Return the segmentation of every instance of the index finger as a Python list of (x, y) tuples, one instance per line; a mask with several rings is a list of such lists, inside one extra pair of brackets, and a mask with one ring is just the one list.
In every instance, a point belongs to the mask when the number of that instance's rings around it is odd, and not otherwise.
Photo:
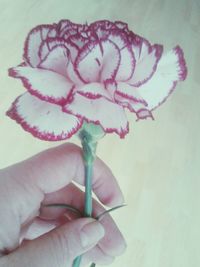
[[(22, 171), (27, 169), (27, 165), (31, 166), (31, 170), (29, 179), (34, 183), (45, 193), (49, 193), (60, 189), (68, 184), (73, 180), (81, 185), (84, 185), (85, 178), (84, 175), (85, 171), (82, 156), (82, 152), (81, 148), (75, 145), (70, 143), (66, 143), (54, 148), (49, 149), (33, 157), (26, 161), (21, 164)], [(94, 192), (100, 201), (104, 204), (110, 206), (121, 204), (123, 201), (123, 196), (116, 179), (109, 168), (102, 160), (97, 157), (94, 163), (93, 169), (92, 186)]]
[[(81, 148), (73, 144), (67, 143), (44, 151), (26, 160), (1, 170), (1, 176), (9, 178), (4, 180), (4, 184), (0, 188), (8, 188), (7, 197), (9, 194), (9, 202), (11, 206), (16, 208), (15, 211), (19, 208), (20, 212), (25, 212), (27, 202), (27, 209), (30, 211), (39, 205), (38, 200), (42, 201), (45, 193), (50, 193), (58, 190), (69, 184), (73, 180), (82, 185), (84, 185), (84, 167)], [(93, 190), (101, 202), (106, 205), (111, 206), (117, 205), (123, 203), (123, 196), (116, 180), (111, 171), (101, 159), (97, 158), (95, 159), (93, 171)], [(23, 205), (24, 209), (20, 209)]]

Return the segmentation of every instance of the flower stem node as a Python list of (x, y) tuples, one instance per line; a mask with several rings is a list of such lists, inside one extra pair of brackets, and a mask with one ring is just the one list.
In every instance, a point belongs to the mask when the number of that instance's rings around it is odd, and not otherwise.
[(93, 124), (94, 123), (87, 123), (85, 122), (82, 127), (80, 131), (78, 132), (78, 136), (81, 141), (83, 150), (83, 159), (85, 164), (87, 165), (91, 165), (93, 162), (96, 156), (96, 149), (98, 141), (99, 140), (105, 135), (105, 133), (102, 128), (101, 126)]

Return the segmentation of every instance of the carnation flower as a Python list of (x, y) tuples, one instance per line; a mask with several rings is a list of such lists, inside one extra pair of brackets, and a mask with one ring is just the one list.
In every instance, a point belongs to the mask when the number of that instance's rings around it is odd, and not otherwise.
[(56, 141), (69, 138), (81, 128), (84, 121), (99, 124), (106, 133), (116, 132), (122, 139), (128, 133), (129, 129), (125, 109), (136, 114), (137, 119), (153, 118), (152, 111), (165, 101), (173, 91), (178, 81), (185, 80), (187, 72), (183, 52), (178, 45), (164, 55), (162, 45), (157, 44), (151, 45), (150, 42), (129, 30), (127, 24), (122, 22), (99, 21), (89, 24), (75, 24), (68, 20), (61, 20), (58, 24), (46, 25), (40, 25), (31, 30), (25, 42), (23, 60), (21, 64), (9, 70), (9, 75), (20, 79), (27, 91), (18, 97), (7, 112), (8, 116), (20, 123), (23, 128), (42, 140)]
[[(18, 122), (26, 130), (42, 140), (55, 141), (67, 139), (77, 132), (82, 144), (82, 154), (85, 167), (85, 194), (84, 217), (92, 217), (92, 175), (93, 163), (95, 159), (97, 143), (105, 134), (115, 132), (122, 138), (129, 132), (129, 124), (125, 113), (126, 109), (135, 114), (137, 120), (149, 118), (153, 118), (152, 111), (164, 102), (173, 91), (179, 81), (186, 79), (187, 71), (182, 49), (178, 45), (164, 55), (162, 45), (157, 44), (151, 45), (150, 42), (129, 30), (127, 24), (119, 21), (112, 22), (105, 20), (87, 24), (75, 24), (68, 20), (61, 20), (58, 24), (46, 25), (40, 25), (31, 30), (25, 42), (24, 49), (23, 62), (17, 66), (9, 70), (9, 75), (20, 79), (27, 91), (18, 97), (7, 111), (7, 115)], [(73, 263), (73, 267), (80, 267), (81, 256), (78, 256)], [(54, 203), (49, 206), (65, 206), (77, 211), (74, 207), (60, 203)], [(118, 206), (104, 212), (101, 216), (122, 206)], [(91, 266), (95, 266), (94, 262)]]

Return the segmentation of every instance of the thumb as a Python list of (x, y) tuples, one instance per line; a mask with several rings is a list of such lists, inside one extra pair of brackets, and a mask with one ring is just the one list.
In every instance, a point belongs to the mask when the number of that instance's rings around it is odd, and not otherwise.
[(84, 253), (88, 250), (95, 246), (98, 242), (105, 234), (103, 226), (97, 221), (91, 218), (81, 218), (61, 226), (49, 232), (42, 236), (31, 241), (27, 241), (20, 247), (13, 252), (6, 256), (0, 259), (5, 261), (5, 266), (14, 267), (27, 267), (25, 266), (34, 267), (71, 267), (73, 261), (75, 257)]

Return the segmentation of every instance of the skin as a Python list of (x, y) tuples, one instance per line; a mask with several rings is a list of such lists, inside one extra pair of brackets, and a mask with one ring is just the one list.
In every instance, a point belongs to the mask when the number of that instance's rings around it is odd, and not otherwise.
[[(83, 211), (84, 194), (75, 183), (80, 185), (84, 185), (84, 167), (81, 154), (81, 150), (78, 146), (68, 143), (44, 151), (24, 161), (0, 170), (0, 219), (1, 223), (0, 232), (0, 267), (67, 267), (71, 267), (75, 257), (84, 253), (81, 266), (88, 266), (89, 263), (94, 262), (98, 264), (110, 264), (114, 258), (124, 252), (126, 245), (123, 236), (108, 213), (99, 221), (91, 218), (79, 218), (73, 213), (62, 208), (48, 207), (44, 207), (44, 204), (55, 203), (64, 203), (69, 204)], [(120, 189), (115, 178), (109, 168), (98, 158), (94, 162), (93, 190), (99, 201), (94, 200), (93, 203), (94, 210), (93, 217), (104, 211), (102, 204), (107, 206), (112, 207), (122, 204), (124, 200)], [(81, 233), (84, 233), (84, 241), (89, 241), (83, 245), (81, 241), (83, 240)]]

